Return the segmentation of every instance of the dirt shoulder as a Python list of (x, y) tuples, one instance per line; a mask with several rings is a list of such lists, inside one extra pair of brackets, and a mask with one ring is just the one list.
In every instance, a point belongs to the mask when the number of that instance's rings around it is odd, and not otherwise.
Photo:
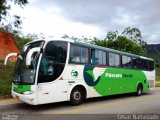
[(12, 98), (2, 98), (4, 99), (0, 99), (0, 106), (10, 105), (13, 104), (19, 103), (21, 102), (17, 100)]

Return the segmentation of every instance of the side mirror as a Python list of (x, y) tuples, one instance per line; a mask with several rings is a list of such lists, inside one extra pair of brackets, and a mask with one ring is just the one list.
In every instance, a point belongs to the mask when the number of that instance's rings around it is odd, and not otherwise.
[(5, 65), (6, 65), (9, 57), (13, 56), (17, 57), (18, 55), (18, 53), (9, 53), (5, 58), (4, 66)]
[(36, 52), (40, 52), (40, 48), (39, 47), (35, 47), (35, 48), (30, 49), (28, 53), (27, 52), (26, 61), (26, 65), (30, 66), (31, 64), (32, 59), (32, 55)]

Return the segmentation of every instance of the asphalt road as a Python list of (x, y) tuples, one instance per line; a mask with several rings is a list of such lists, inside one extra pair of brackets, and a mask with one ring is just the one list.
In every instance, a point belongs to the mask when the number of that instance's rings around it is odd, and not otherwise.
[(70, 106), (67, 102), (63, 102), (50, 104), (34, 106), (29, 105), (19, 101), (13, 100), (2, 102), (0, 102), (0, 119), (5, 120), (38, 120), (36, 119), (41, 120), (41, 119), (46, 120), (56, 120), (54, 119), (63, 120), (72, 120), (76, 119), (83, 120), (95, 120), (122, 119), (153, 119), (160, 119), (160, 88), (157, 88), (150, 90), (150, 92), (146, 93), (139, 97), (132, 94), (118, 95), (104, 97), (98, 98), (94, 98), (86, 100), (82, 105), (76, 106)]

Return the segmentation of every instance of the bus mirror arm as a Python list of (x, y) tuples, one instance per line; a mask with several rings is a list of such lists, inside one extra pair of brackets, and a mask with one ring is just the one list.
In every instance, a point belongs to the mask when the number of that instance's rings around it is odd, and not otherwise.
[(4, 65), (6, 65), (9, 58), (9, 57), (13, 56), (17, 57), (18, 55), (18, 53), (9, 53), (5, 58), (5, 59)]
[(40, 52), (40, 48), (39, 47), (35, 47), (35, 48), (30, 49), (28, 53), (27, 52), (26, 61), (26, 65), (30, 66), (31, 65), (32, 57), (33, 53), (38, 52)]

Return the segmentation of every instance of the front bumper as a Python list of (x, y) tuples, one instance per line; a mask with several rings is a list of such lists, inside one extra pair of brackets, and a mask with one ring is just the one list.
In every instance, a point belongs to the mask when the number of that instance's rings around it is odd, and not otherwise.
[(14, 91), (11, 92), (13, 97), (14, 98), (29, 104), (32, 105), (37, 105), (37, 100), (35, 96), (37, 96), (35, 94), (27, 95), (17, 93)]

